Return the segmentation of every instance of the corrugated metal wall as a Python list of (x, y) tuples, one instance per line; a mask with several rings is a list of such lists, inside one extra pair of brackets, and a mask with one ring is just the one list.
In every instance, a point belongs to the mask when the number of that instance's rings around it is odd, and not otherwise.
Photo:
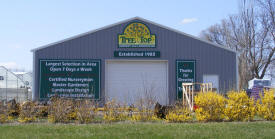
[[(162, 57), (158, 58), (126, 58), (132, 60), (136, 59), (140, 60), (141, 59), (168, 60), (169, 68), (169, 99), (172, 104), (176, 98), (176, 71), (175, 67), (176, 59), (196, 60), (196, 82), (202, 82), (202, 78), (203, 74), (219, 74), (220, 90), (226, 90), (230, 89), (234, 86), (236, 86), (236, 74), (236, 53), (234, 52), (223, 49), (185, 35), (167, 29), (138, 19), (133, 20), (102, 30), (71, 40), (66, 41), (40, 50), (34, 51), (35, 89), (34, 98), (38, 99), (39, 89), (39, 59), (101, 59), (101, 91), (101, 97), (105, 96), (104, 92), (105, 84), (105, 59), (127, 59), (125, 58), (116, 58), (113, 56), (115, 51), (119, 50), (124, 51), (130, 50), (135, 51), (160, 51)], [(156, 34), (156, 48), (118, 48), (118, 44), (117, 35), (123, 33), (123, 29), (131, 22), (141, 22), (148, 26), (152, 34)]]

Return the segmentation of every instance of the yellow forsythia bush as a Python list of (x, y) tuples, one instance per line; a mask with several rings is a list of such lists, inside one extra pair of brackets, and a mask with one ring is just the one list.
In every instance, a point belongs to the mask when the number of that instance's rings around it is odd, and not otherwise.
[(275, 120), (275, 102), (274, 95), (275, 91), (274, 90), (270, 90), (268, 91), (264, 91), (264, 96), (259, 95), (261, 96), (261, 101), (258, 101), (257, 104), (258, 112), (259, 116), (267, 120)]
[(195, 103), (198, 107), (195, 111), (196, 115), (196, 119), (199, 121), (205, 121), (203, 122), (210, 121), (220, 121), (224, 119), (224, 112), (226, 101), (226, 99), (221, 95), (214, 92), (209, 92), (205, 93), (200, 93), (196, 96), (195, 97)]
[(33, 102), (29, 101), (28, 101), (24, 103), (23, 103), (21, 107), (20, 108), (20, 114), (18, 120), (19, 122), (23, 123), (32, 122), (36, 120), (35, 109), (35, 104)]
[(104, 121), (109, 122), (119, 121), (123, 121), (128, 119), (128, 115), (127, 108), (126, 106), (122, 106), (115, 101), (116, 100), (112, 100), (108, 102), (105, 105), (104, 109), (104, 113), (103, 117)]
[(48, 116), (48, 106), (46, 105), (37, 105), (35, 106), (36, 112), (36, 117), (41, 119), (49, 117)]
[(189, 108), (185, 108), (177, 106), (172, 110), (170, 110), (166, 116), (166, 121), (169, 122), (188, 122), (192, 120), (192, 115), (191, 115), (192, 113)]
[(57, 122), (66, 123), (68, 122), (77, 116), (76, 115), (73, 105), (74, 107), (74, 103), (73, 101), (69, 99), (59, 98), (51, 98), (51, 102), (48, 108), (48, 121), (52, 123), (59, 123)]
[(132, 114), (128, 117), (130, 117), (129, 119), (132, 121), (154, 121), (159, 120), (152, 110), (145, 108), (141, 108), (143, 109), (138, 109), (137, 111), (133, 112), (129, 112), (130, 115), (130, 113)]
[(129, 107), (130, 108), (128, 112), (129, 118), (129, 120), (134, 121), (155, 121), (159, 120), (155, 114), (154, 110), (156, 102), (154, 99), (154, 97), (149, 94), (145, 94), (145, 97), (138, 98), (135, 103), (135, 104)]
[(8, 116), (5, 114), (0, 114), (0, 123), (7, 123), (8, 121)]
[(94, 120), (97, 113), (97, 109), (94, 101), (89, 100), (87, 99), (88, 100), (83, 100), (77, 101), (75, 108), (76, 112), (76, 122), (81, 124), (86, 123), (90, 123)]
[(7, 104), (7, 108), (8, 116), (10, 120), (14, 119), (18, 117), (20, 113), (20, 104), (15, 101), (15, 99), (10, 100)]
[(233, 91), (228, 93), (227, 105), (224, 111), (226, 119), (232, 121), (248, 121), (253, 120), (254, 116), (255, 116), (256, 110), (254, 103), (254, 100), (249, 98), (246, 93), (247, 92), (241, 91), (243, 92), (235, 92)]
[(0, 103), (0, 123), (7, 123), (8, 122), (8, 118), (7, 107), (3, 104), (5, 103)]

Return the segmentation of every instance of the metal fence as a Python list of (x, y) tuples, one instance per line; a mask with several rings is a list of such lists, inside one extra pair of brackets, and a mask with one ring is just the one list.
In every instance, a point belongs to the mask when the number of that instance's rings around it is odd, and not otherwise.
[(12, 88), (0, 88), (0, 100), (3, 101), (7, 102), (8, 101), (14, 99), (17, 101), (15, 102), (19, 102), (21, 103), (28, 100), (31, 100), (31, 91), (27, 91), (29, 90), (25, 88), (16, 89)]

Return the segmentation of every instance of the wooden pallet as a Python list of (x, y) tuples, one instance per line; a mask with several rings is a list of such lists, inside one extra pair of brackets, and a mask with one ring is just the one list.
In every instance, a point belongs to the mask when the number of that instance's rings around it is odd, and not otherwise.
[[(183, 106), (185, 106), (189, 107), (190, 110), (193, 111), (194, 103), (194, 95), (199, 93), (200, 92), (204, 92), (213, 91), (213, 88), (212, 83), (182, 83), (183, 93)], [(195, 85), (200, 85), (200, 91), (195, 91)]]

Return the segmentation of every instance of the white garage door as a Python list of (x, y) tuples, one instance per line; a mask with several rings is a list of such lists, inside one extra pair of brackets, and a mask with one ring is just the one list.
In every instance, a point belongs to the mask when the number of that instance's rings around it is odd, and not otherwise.
[(118, 101), (129, 105), (134, 104), (139, 100), (144, 98), (148, 99), (152, 99), (162, 104), (168, 104), (168, 74), (168, 61), (106, 61), (106, 68), (105, 66), (106, 72), (105, 84), (106, 92), (106, 99), (115, 99)]

